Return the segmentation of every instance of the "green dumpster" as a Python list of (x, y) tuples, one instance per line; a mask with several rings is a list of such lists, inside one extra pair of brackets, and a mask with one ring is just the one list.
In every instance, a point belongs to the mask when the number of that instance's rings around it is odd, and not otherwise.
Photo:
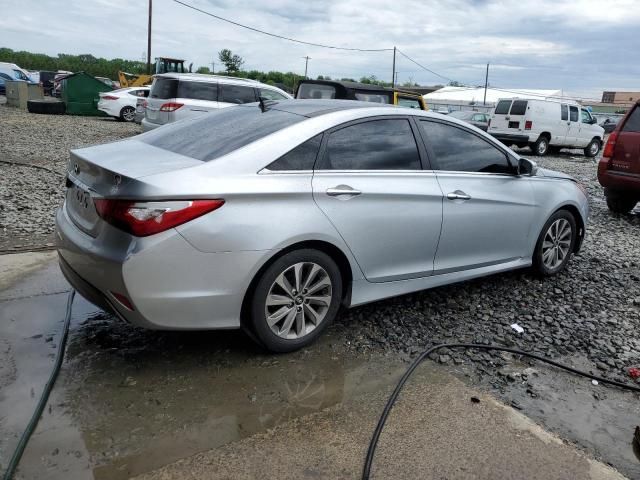
[(62, 80), (62, 92), (61, 97), (66, 106), (66, 113), (73, 115), (102, 116), (106, 116), (105, 113), (97, 109), (97, 104), (99, 100), (99, 93), (113, 90), (112, 88), (94, 77), (84, 72), (79, 72), (68, 76)]

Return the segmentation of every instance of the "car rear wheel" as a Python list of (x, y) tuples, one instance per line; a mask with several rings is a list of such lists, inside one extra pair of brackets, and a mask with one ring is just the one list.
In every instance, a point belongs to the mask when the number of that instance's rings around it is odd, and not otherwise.
[(627, 194), (615, 192), (605, 188), (605, 194), (607, 205), (610, 210), (615, 213), (625, 214), (630, 212), (634, 208), (637, 203), (638, 199), (634, 197)]
[(123, 121), (130, 122), (134, 121), (135, 117), (135, 108), (134, 108), (130, 106), (126, 106), (121, 109), (120, 115), (120, 119)]
[(596, 139), (592, 139), (592, 140), (584, 150), (584, 155), (588, 157), (594, 157), (599, 153), (601, 148), (601, 144), (600, 140)]
[(532, 152), (537, 156), (544, 156), (548, 153), (549, 147), (549, 141), (546, 136), (540, 136), (535, 143), (531, 145)]
[(250, 336), (254, 337), (267, 349), (274, 352), (290, 352), (301, 348), (313, 342), (334, 319), (339, 309), (342, 295), (342, 280), (339, 268), (329, 256), (321, 251), (310, 249), (304, 249), (287, 253), (272, 264), (262, 273), (257, 283), (252, 296), (249, 319)]
[(533, 265), (535, 270), (543, 276), (549, 276), (554, 275), (564, 269), (574, 249), (577, 231), (575, 219), (571, 213), (566, 210), (559, 210), (551, 216), (544, 226), (541, 232), (537, 242), (533, 258)]

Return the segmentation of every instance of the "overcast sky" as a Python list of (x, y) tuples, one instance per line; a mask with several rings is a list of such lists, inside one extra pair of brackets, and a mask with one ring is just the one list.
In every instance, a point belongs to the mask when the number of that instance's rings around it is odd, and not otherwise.
[[(489, 83), (498, 87), (563, 89), (568, 92), (600, 97), (603, 89), (640, 90), (640, 0), (395, 0), (311, 0), (182, 0), (206, 11), (267, 31), (311, 42), (367, 49), (397, 47), (423, 65), (448, 78), (467, 84), (484, 84), (485, 63), (491, 62)], [(191, 10), (170, 0), (153, 0), (153, 55), (182, 57), (196, 66), (210, 65), (221, 48), (228, 48), (244, 58), (246, 69), (293, 71), (304, 74), (304, 55), (310, 55), (309, 76), (326, 75), (357, 78), (371, 74), (386, 80), (391, 80), (392, 52), (363, 53), (339, 51), (297, 44), (269, 37), (231, 25)], [(147, 0), (0, 0), (0, 46), (54, 55), (58, 53), (90, 53), (96, 56), (141, 59), (146, 49), (147, 19)], [(447, 82), (398, 56), (396, 68), (399, 82), (410, 80), (426, 85)]]

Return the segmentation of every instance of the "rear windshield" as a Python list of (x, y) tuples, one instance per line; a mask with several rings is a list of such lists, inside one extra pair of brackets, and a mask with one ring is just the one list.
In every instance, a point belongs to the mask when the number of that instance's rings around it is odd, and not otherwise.
[(154, 79), (151, 90), (150, 96), (151, 98), (166, 99), (172, 99), (177, 97), (178, 80), (170, 78), (163, 78), (162, 77)]
[(640, 107), (636, 106), (635, 108), (626, 121), (622, 130), (624, 132), (640, 132)]
[(356, 91), (355, 94), (356, 99), (361, 101), (365, 101), (386, 104), (391, 104), (391, 95), (382, 93), (382, 94), (375, 93), (361, 92)]
[(287, 127), (307, 119), (302, 116), (272, 109), (262, 112), (256, 103), (250, 106), (234, 106), (171, 124), (138, 136), (139, 140), (156, 147), (203, 161), (213, 160)]
[(511, 100), (502, 100), (498, 102), (498, 103), (495, 110), (495, 114), (506, 114), (509, 112), (509, 108), (511, 104)]
[(526, 113), (527, 105), (527, 101), (518, 100), (514, 100), (510, 112), (511, 115), (523, 115)]
[(336, 99), (336, 88), (332, 86), (328, 85), (316, 84), (304, 83), (299, 86), (296, 98), (301, 99)]

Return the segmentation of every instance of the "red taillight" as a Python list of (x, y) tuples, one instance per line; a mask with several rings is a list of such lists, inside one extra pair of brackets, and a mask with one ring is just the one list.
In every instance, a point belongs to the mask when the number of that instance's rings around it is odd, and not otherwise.
[(126, 308), (131, 311), (135, 310), (134, 309), (133, 305), (129, 299), (124, 295), (116, 292), (110, 291), (110, 292), (115, 299), (122, 305)]
[(185, 223), (219, 208), (225, 203), (223, 199), (207, 200), (184, 200), (162, 201), (142, 202), (127, 200), (97, 199), (95, 204), (98, 214), (107, 222), (120, 229), (139, 237), (149, 236), (169, 229)]
[(107, 95), (101, 97), (102, 100), (118, 100), (119, 98), (115, 96)]
[(528, 120), (526, 121), (525, 122), (525, 130), (531, 130), (532, 128), (532, 121)]
[(169, 102), (162, 105), (159, 110), (163, 112), (172, 112), (182, 107), (184, 105), (180, 103)]
[(609, 136), (603, 152), (603, 157), (610, 158), (614, 156), (616, 142), (617, 142), (618, 133), (614, 130)]

